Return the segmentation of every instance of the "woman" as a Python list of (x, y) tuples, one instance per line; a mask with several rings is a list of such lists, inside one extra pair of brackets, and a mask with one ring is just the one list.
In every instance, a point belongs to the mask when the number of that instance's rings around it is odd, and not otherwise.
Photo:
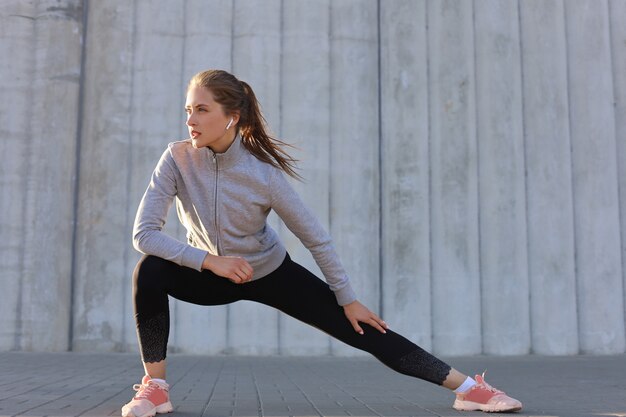
[[(137, 393), (122, 409), (122, 416), (144, 417), (172, 411), (166, 380), (166, 350), (169, 331), (168, 295), (180, 300), (202, 305), (219, 305), (241, 300), (256, 301), (276, 308), (354, 347), (368, 352), (396, 371), (443, 386), (456, 392), (454, 408), (458, 410), (513, 411), (522, 409), (520, 402), (491, 387), (478, 375), (472, 380), (391, 330), (383, 320), (360, 303), (334, 250), (329, 236), (303, 204), (286, 179), (284, 173), (296, 178), (295, 161), (284, 150), (284, 143), (269, 136), (257, 100), (250, 86), (224, 71), (211, 70), (196, 74), (189, 83), (185, 106), (190, 139), (170, 143), (157, 164), (136, 216), (133, 241), (136, 249), (144, 254), (133, 273), (133, 294), (138, 337), (145, 373), (141, 383), (134, 386)], [(325, 277), (327, 284), (291, 260), (276, 234), (265, 222), (270, 210), (274, 210), (310, 251)], [(187, 243), (180, 242), (161, 232), (172, 201), (176, 201), (178, 217), (187, 230)], [(304, 292), (308, 297), (297, 297)]]

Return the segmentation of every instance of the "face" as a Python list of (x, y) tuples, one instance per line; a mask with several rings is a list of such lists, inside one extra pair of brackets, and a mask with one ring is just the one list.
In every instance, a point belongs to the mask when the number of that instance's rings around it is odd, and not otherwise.
[[(186, 99), (185, 110), (187, 114), (187, 124), (192, 143), (195, 148), (210, 147), (214, 152), (218, 153), (226, 151), (236, 136), (236, 125), (238, 121), (238, 114), (226, 115), (222, 107), (219, 103), (215, 102), (211, 93), (208, 89), (200, 86), (192, 86), (187, 93)], [(226, 129), (230, 121), (233, 117), (233, 121), (228, 129)]]

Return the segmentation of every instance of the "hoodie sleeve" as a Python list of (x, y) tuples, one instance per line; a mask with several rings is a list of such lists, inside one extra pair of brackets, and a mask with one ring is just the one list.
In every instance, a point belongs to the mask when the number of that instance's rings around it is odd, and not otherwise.
[(173, 238), (162, 231), (169, 210), (177, 193), (176, 178), (176, 166), (168, 146), (161, 157), (151, 177), (150, 183), (141, 200), (135, 219), (133, 230), (133, 247), (141, 253), (157, 256), (183, 266), (202, 271), (202, 264), (207, 252)]
[(335, 250), (330, 236), (307, 207), (279, 169), (273, 167), (270, 176), (270, 191), (272, 208), (283, 221), (288, 228), (297, 236), (306, 248), (310, 251), (331, 289), (335, 294), (338, 304), (343, 306), (355, 301), (357, 297), (349, 282), (349, 278), (344, 269)]

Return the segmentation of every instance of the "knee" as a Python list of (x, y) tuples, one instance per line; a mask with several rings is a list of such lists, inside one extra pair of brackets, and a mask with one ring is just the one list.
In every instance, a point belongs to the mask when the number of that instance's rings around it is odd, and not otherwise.
[(160, 281), (159, 277), (162, 275), (167, 263), (164, 259), (151, 255), (143, 255), (135, 267), (133, 274), (133, 288), (135, 292), (140, 288), (158, 286)]

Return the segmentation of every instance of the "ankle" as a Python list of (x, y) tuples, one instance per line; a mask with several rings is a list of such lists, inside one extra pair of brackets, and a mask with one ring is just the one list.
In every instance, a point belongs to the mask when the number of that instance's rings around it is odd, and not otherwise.
[(147, 375), (152, 379), (156, 378), (166, 380), (166, 359), (158, 362), (143, 362), (145, 373)]
[(477, 384), (475, 380), (472, 378), (468, 376), (462, 384), (454, 390), (455, 395), (456, 394), (463, 394), (467, 392)]
[(467, 376), (453, 368), (452, 368), (448, 374), (442, 385), (449, 390), (453, 391), (459, 388), (466, 380)]

